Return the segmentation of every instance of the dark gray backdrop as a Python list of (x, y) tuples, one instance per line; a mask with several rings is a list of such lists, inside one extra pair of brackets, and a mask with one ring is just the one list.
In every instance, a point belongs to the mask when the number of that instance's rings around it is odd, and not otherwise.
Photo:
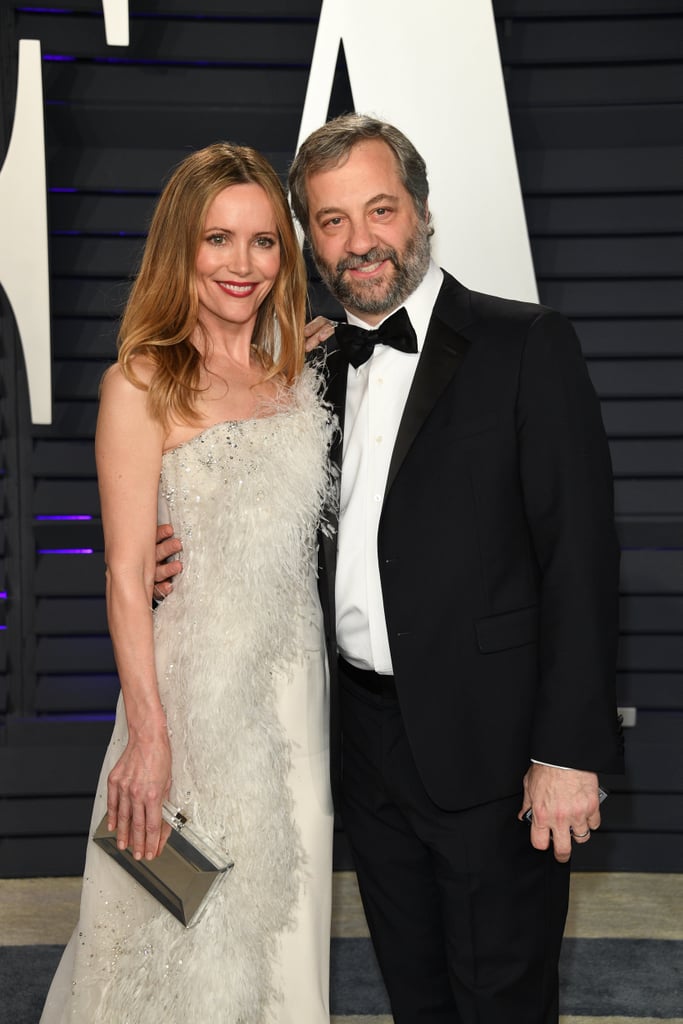
[[(0, 555), (0, 615), (0, 768), (0, 875), (15, 876), (80, 873), (92, 794), (118, 688), (104, 620), (102, 545), (92, 447), (99, 377), (114, 355), (116, 325), (161, 181), (188, 151), (223, 137), (264, 150), (283, 175), (293, 157), (321, 0), (131, 0), (131, 48), (107, 48), (99, 0), (70, 0), (68, 12), (52, 0), (38, 8), (4, 3), (0, 10), (0, 158), (6, 153), (13, 112), (18, 38), (40, 38), (43, 50), (53, 329), (54, 424), (32, 429), (17, 337), (6, 304), (0, 316)], [(605, 780), (612, 791), (602, 831), (575, 858), (576, 869), (679, 871), (683, 862), (683, 351), (683, 261), (682, 2), (667, 0), (494, 0), (513, 129), (541, 300), (571, 316), (577, 326), (601, 404), (614, 458), (619, 530), (623, 549), (622, 630), (618, 684), (620, 704), (637, 708), (637, 725), (627, 731), (627, 777)], [(340, 70), (331, 112), (350, 108), (349, 92)], [(93, 554), (59, 554), (62, 549), (93, 549)], [(92, 516), (79, 522), (38, 516)]]

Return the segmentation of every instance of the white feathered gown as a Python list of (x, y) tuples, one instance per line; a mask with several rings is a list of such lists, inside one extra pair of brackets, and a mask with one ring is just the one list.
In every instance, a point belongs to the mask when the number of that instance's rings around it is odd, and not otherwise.
[[(331, 489), (326, 462), (331, 430), (328, 414), (318, 401), (316, 377), (307, 369), (279, 409), (264, 418), (216, 425), (164, 456), (159, 495), (167, 501), (175, 533), (182, 539), (184, 568), (172, 594), (155, 612), (156, 659), (161, 698), (166, 711), (173, 756), (172, 800), (209, 835), (224, 838), (236, 864), (197, 925), (186, 930), (96, 845), (88, 843), (80, 919), (55, 976), (40, 1024), (327, 1024), (332, 825), (329, 783), (326, 664), (314, 575), (316, 529)], [(101, 774), (92, 817), (93, 829), (106, 811), (106, 779), (127, 741), (125, 716), (121, 702)]]

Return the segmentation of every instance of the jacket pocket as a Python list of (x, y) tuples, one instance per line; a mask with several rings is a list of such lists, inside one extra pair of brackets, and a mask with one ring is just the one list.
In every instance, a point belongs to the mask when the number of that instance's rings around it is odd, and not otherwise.
[(531, 644), (536, 642), (538, 637), (538, 608), (536, 605), (501, 614), (480, 619), (475, 622), (477, 641), (480, 652), (486, 654)]

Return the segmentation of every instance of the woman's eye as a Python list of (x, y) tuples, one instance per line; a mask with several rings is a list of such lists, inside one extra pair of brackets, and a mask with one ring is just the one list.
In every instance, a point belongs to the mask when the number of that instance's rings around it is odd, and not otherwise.
[(276, 244), (275, 239), (267, 236), (263, 236), (256, 239), (255, 243), (257, 247), (264, 248), (272, 248)]
[(212, 245), (222, 245), (225, 240), (225, 236), (222, 234), (213, 234), (208, 237), (207, 241)]

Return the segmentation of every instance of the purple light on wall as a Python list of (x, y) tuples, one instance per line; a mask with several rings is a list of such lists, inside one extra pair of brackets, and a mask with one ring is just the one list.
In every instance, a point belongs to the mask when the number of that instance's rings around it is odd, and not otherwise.
[(7, 626), (5, 625), (0, 625), (0, 631), (6, 630), (7, 628)]
[(38, 549), (37, 554), (53, 554), (76, 555), (89, 555), (94, 553), (92, 548), (60, 548), (56, 549)]
[(71, 187), (52, 187), (47, 190), (51, 193), (77, 193), (78, 189)]
[(0, 591), (0, 600), (6, 600), (7, 598), (7, 592), (5, 591)]
[(73, 56), (68, 55), (50, 54), (44, 54), (42, 59), (47, 62), (75, 62), (76, 58)]
[(92, 521), (92, 515), (80, 514), (65, 514), (63, 515), (37, 515), (34, 517), (36, 521)]

